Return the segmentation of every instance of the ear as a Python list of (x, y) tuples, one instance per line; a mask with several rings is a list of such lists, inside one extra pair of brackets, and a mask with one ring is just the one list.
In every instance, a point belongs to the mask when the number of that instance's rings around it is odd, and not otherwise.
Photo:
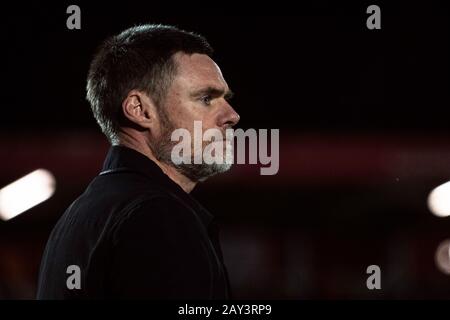
[(133, 123), (143, 128), (151, 129), (155, 125), (155, 121), (157, 116), (156, 110), (156, 106), (148, 95), (141, 91), (135, 90), (131, 90), (127, 96), (124, 100), (122, 104), (122, 109), (125, 117)]

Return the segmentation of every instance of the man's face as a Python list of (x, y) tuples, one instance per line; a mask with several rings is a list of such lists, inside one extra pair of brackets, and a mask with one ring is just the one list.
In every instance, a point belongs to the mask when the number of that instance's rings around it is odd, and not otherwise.
[[(192, 140), (191, 149), (192, 159), (191, 164), (184, 164), (176, 165), (177, 169), (193, 180), (202, 180), (212, 175), (228, 170), (231, 166), (233, 155), (231, 146), (233, 137), (226, 136), (225, 130), (234, 126), (239, 120), (239, 116), (227, 101), (232, 94), (219, 68), (209, 56), (201, 54), (191, 54), (178, 53), (173, 56), (177, 67), (177, 72), (171, 85), (168, 90), (164, 105), (160, 107), (162, 112), (161, 119), (164, 128), (159, 143), (159, 157), (169, 163), (171, 149), (176, 143), (170, 142), (170, 135), (174, 129), (183, 128), (190, 132)], [(194, 121), (201, 121), (202, 127), (202, 133), (209, 129), (219, 129), (225, 141), (219, 141), (223, 146), (223, 162), (210, 164), (193, 164), (195, 153), (199, 151), (194, 148), (194, 137), (202, 140), (202, 136), (194, 136)], [(202, 153), (207, 145), (215, 142), (205, 141), (202, 145)]]

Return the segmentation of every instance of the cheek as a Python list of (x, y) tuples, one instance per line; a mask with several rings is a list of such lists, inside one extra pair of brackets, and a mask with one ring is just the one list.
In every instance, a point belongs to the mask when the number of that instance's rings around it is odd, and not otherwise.
[(204, 130), (210, 129), (213, 128), (218, 128), (220, 127), (218, 119), (219, 118), (215, 115), (212, 114), (207, 116), (203, 119)]
[(182, 112), (179, 113), (180, 121), (188, 128), (194, 128), (194, 121), (201, 121), (203, 131), (213, 127), (215, 127), (214, 116), (208, 109), (207, 107), (195, 105), (194, 103), (190, 105), (186, 105)]
[(212, 107), (208, 108), (204, 108), (202, 113), (198, 116), (200, 117), (203, 123), (203, 127), (205, 131), (206, 130), (212, 128), (219, 128), (220, 112), (217, 108)]
[(177, 128), (187, 128), (189, 129), (193, 126), (191, 125), (195, 119), (195, 113), (192, 111), (193, 109), (191, 104), (184, 102), (180, 100), (176, 100), (170, 105), (169, 112), (170, 112), (169, 117)]

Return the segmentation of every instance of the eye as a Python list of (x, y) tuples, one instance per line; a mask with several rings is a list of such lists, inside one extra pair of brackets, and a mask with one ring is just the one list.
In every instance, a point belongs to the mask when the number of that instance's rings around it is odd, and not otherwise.
[(212, 97), (209, 95), (205, 95), (207, 96), (203, 96), (201, 99), (202, 103), (208, 106), (211, 104)]

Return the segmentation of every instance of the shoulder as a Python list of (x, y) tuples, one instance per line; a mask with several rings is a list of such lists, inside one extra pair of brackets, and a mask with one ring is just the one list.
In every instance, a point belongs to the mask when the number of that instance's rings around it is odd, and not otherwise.
[(132, 238), (136, 236), (151, 238), (163, 238), (176, 236), (178, 238), (185, 236), (191, 236), (198, 232), (199, 225), (194, 212), (182, 202), (176, 198), (168, 194), (158, 193), (151, 193), (153, 194), (143, 195), (129, 203), (121, 212), (112, 229), (113, 236), (115, 241), (121, 238), (126, 237)]

